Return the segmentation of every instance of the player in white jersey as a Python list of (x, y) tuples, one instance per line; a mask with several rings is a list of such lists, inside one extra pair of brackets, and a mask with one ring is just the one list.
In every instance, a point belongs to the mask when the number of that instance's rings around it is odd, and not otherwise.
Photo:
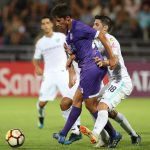
[[(106, 86), (104, 86), (100, 93), (100, 101), (98, 105), (98, 117), (95, 123), (93, 131), (91, 132), (86, 128), (89, 133), (97, 137), (100, 134), (104, 127), (108, 119), (108, 115), (115, 120), (120, 123), (120, 124), (125, 130), (131, 136), (132, 144), (138, 144), (141, 140), (140, 136), (136, 134), (136, 133), (132, 128), (127, 119), (122, 114), (115, 111), (114, 110), (115, 107), (120, 103), (122, 99), (124, 99), (131, 94), (132, 90), (132, 84), (131, 79), (129, 75), (125, 66), (124, 61), (122, 56), (119, 42), (118, 42), (114, 36), (110, 35), (111, 34), (106, 33), (106, 37), (110, 43), (111, 46), (114, 54), (115, 54), (118, 60), (118, 64), (116, 66), (113, 70), (110, 70), (109, 65), (109, 60), (106, 53), (105, 49), (99, 40), (95, 40), (94, 43), (96, 46), (100, 51), (105, 59), (104, 61), (100, 60), (99, 58), (95, 58), (96, 63), (99, 67), (108, 66), (108, 70), (109, 82)], [(97, 30), (101, 31), (99, 30), (105, 29), (107, 33), (110, 28), (111, 24), (111, 21), (109, 17), (105, 16), (96, 16), (95, 19), (94, 25), (93, 27)], [(109, 142), (109, 147), (115, 147), (118, 143), (114, 143), (116, 144)]]
[[(64, 117), (66, 121), (68, 117), (71, 110), (71, 108), (73, 96), (77, 88), (78, 84), (78, 83), (75, 84), (73, 88), (70, 89), (68, 85), (69, 81), (69, 75), (67, 70), (66, 69), (67, 56), (65, 52), (64, 46), (65, 40), (66, 38), (64, 34), (56, 32), (53, 32), (53, 24), (50, 18), (46, 16), (41, 19), (41, 29), (43, 30), (44, 34), (37, 42), (35, 48), (35, 52), (33, 58), (33, 62), (37, 75), (42, 75), (43, 77), (40, 90), (39, 96), (39, 100), (37, 104), (37, 106), (39, 117), (38, 127), (43, 129), (44, 123), (44, 119), (45, 115), (44, 113), (44, 109), (48, 101), (53, 101), (56, 97), (56, 96), (58, 92), (58, 89), (63, 97), (61, 101), (60, 105), (62, 112), (63, 117)], [(72, 129), (72, 141), (81, 139), (81, 135), (79, 131), (78, 125), (80, 125), (80, 117), (73, 126)], [(44, 72), (40, 66), (41, 57), (43, 57), (44, 63)]]

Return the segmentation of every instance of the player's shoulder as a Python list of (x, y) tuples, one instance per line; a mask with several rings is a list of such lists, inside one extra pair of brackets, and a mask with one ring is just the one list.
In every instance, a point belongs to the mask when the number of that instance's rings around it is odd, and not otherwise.
[(43, 42), (45, 38), (45, 36), (40, 37), (36, 42), (36, 45), (41, 45)]
[(117, 39), (112, 35), (108, 33), (107, 32), (106, 37), (110, 42), (111, 43), (115, 43), (119, 45), (120, 45)]
[(74, 27), (74, 29), (80, 32), (85, 31), (83, 30), (87, 30), (92, 27), (90, 27), (90, 26), (78, 20), (75, 20), (75, 24), (76, 24)]
[(64, 33), (58, 32), (54, 32), (54, 35), (57, 37), (66, 38), (66, 35)]

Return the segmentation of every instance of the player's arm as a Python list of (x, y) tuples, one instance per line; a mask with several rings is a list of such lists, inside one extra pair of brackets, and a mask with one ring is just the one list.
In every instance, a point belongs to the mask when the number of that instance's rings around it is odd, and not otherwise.
[(42, 75), (43, 73), (43, 71), (41, 67), (40, 68), (41, 60), (39, 59), (34, 59), (34, 57), (32, 61), (35, 69), (36, 74), (38, 75)]
[(66, 65), (66, 69), (68, 70), (69, 74), (69, 85), (68, 83), (69, 88), (72, 88), (74, 85), (76, 81), (76, 74), (73, 64), (74, 58), (75, 60), (75, 55), (73, 54), (71, 54), (68, 58)]
[(72, 64), (75, 59), (75, 55), (73, 54), (71, 50), (67, 45), (68, 44), (64, 43), (64, 48), (68, 59), (66, 65), (66, 69), (68, 70), (69, 74), (69, 85), (68, 83), (69, 88), (72, 88), (74, 85), (76, 81), (76, 74), (73, 64)]
[(98, 38), (101, 42), (105, 48), (107, 52), (109, 59), (110, 60), (105, 63), (108, 64), (109, 62), (110, 69), (114, 69), (118, 62), (114, 54), (113, 53), (110, 43), (106, 37), (105, 35), (105, 31), (101, 31), (98, 36)]
[(36, 74), (38, 75), (42, 75), (43, 73), (43, 71), (41, 67), (40, 68), (41, 61), (41, 57), (42, 55), (40, 45), (38, 41), (35, 46), (35, 53), (34, 53), (32, 61), (35, 69)]
[[(95, 59), (96, 64), (100, 67), (106, 67), (110, 66), (110, 60), (109, 59), (105, 60), (102, 60), (98, 57), (93, 58)], [(118, 57), (119, 56), (115, 55), (115, 58), (118, 64)]]
[(69, 85), (68, 83), (70, 89), (71, 88), (72, 88), (76, 82), (77, 78), (76, 79), (76, 74), (73, 64), (70, 64), (72, 65), (68, 68), (69, 76)]

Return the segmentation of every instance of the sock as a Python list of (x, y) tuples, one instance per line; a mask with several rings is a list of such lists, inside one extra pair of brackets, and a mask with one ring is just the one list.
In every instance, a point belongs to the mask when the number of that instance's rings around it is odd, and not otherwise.
[(96, 113), (92, 113), (92, 117), (93, 116), (95, 120), (97, 119), (98, 111), (94, 112)]
[(116, 115), (115, 121), (119, 123), (120, 125), (128, 134), (132, 136), (136, 136), (137, 137), (138, 136), (134, 130), (131, 126), (130, 124), (124, 115), (120, 113), (117, 113), (117, 117)]
[(70, 113), (66, 123), (63, 129), (60, 133), (61, 134), (65, 136), (67, 136), (68, 133), (72, 126), (78, 118), (80, 116), (81, 112), (81, 108), (80, 108), (73, 106), (72, 105), (72, 109)]
[(38, 112), (38, 116), (44, 118), (45, 114), (44, 110), (45, 110), (43, 106), (43, 108), (39, 106), (39, 102), (37, 102), (37, 106), (36, 104)]
[(111, 138), (115, 137), (116, 135), (116, 131), (113, 127), (109, 120), (108, 121), (104, 128), (108, 133)]
[[(104, 128), (108, 133), (110, 137), (114, 137), (116, 135), (116, 131), (115, 130), (111, 124), (109, 120), (108, 121)], [(95, 119), (96, 120), (98, 112), (96, 112), (92, 114)]]
[(101, 132), (104, 128), (108, 120), (108, 111), (106, 110), (100, 110), (98, 113), (98, 115), (94, 126), (93, 133), (98, 136), (99, 136)]
[[(78, 135), (80, 134), (79, 127), (78, 127), (80, 124), (80, 116), (79, 116), (75, 123), (73, 125), (71, 129), (71, 132)], [(62, 115), (65, 121), (66, 122), (68, 118), (72, 108), (72, 105), (68, 110), (62, 111)]]
[(104, 128), (101, 133), (102, 141), (103, 139), (104, 143), (108, 143), (109, 139), (109, 137), (110, 137), (108, 133)]

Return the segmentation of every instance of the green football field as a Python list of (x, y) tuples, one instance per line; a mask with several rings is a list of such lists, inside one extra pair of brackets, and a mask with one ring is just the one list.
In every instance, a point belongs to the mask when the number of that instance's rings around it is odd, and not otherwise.
[[(8, 130), (14, 128), (18, 128), (24, 132), (25, 136), (25, 142), (22, 147), (18, 148), (21, 150), (54, 150), (58, 149), (65, 150), (77, 150), (84, 149), (88, 150), (95, 149), (91, 143), (90, 145), (88, 138), (84, 136), (82, 140), (76, 142), (71, 145), (67, 146), (58, 144), (56, 140), (52, 138), (52, 134), (59, 131), (64, 125), (64, 121), (61, 116), (61, 112), (59, 108), (59, 100), (53, 101), (55, 102), (50, 102), (47, 106), (46, 113), (45, 126), (42, 130), (37, 128), (37, 121), (36, 102), (36, 98), (31, 98), (25, 97), (27, 98), (17, 97), (0, 97), (0, 150), (11, 150), (12, 148), (8, 146), (8, 145), (5, 141), (5, 135)], [(122, 141), (121, 141), (116, 149), (119, 150), (125, 149), (128, 150), (136, 149), (137, 150), (149, 150), (150, 148), (150, 99), (143, 99), (135, 98), (133, 99), (129, 99), (124, 101), (118, 106), (117, 110), (123, 113), (127, 117), (134, 128), (142, 137), (142, 142), (140, 146), (135, 146), (131, 145), (130, 137), (124, 131), (116, 122), (112, 121), (113, 125), (118, 131), (122, 133), (123, 137)], [(81, 118), (82, 124), (85, 125), (91, 129), (93, 128), (93, 121), (91, 117), (83, 106), (83, 110)]]

